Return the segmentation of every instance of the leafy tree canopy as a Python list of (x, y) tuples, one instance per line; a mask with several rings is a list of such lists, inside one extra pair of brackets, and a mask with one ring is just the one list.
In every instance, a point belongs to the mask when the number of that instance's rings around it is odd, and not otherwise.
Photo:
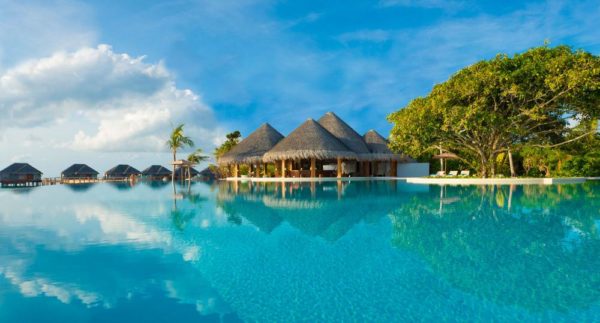
[(512, 56), (501, 54), (492, 59), (478, 62), (459, 71), (448, 80), (435, 86), (427, 96), (414, 99), (404, 108), (388, 116), (388, 120), (394, 124), (391, 134), (391, 148), (419, 157), (434, 149), (442, 149), (456, 152), (466, 164), (479, 171), (481, 176), (495, 175), (499, 155), (523, 146), (554, 147), (583, 138), (597, 136), (597, 120), (600, 116), (600, 58), (584, 51), (575, 51), (566, 46), (551, 47), (543, 46)]

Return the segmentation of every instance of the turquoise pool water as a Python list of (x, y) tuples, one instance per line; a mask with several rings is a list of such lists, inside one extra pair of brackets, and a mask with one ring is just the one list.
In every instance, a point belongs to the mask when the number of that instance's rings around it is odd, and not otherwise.
[(30, 190), (0, 189), (0, 322), (238, 322), (242, 321), (289, 322), (371, 321), (378, 322), (413, 321), (499, 321), (532, 322), (564, 321), (581, 322), (600, 321), (600, 183), (546, 186), (487, 186), (445, 187), (408, 184), (390, 181), (298, 184), (198, 183), (188, 187), (178, 186), (175, 195), (170, 183), (113, 184), (38, 187)]

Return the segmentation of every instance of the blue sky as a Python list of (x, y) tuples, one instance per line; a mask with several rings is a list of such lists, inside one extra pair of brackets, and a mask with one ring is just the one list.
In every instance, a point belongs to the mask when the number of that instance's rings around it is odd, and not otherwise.
[(116, 163), (127, 162), (141, 168), (156, 163), (167, 164), (169, 156), (162, 142), (171, 124), (184, 122), (200, 148), (211, 151), (225, 133), (237, 129), (247, 134), (264, 122), (269, 122), (285, 135), (308, 117), (319, 118), (325, 111), (334, 111), (361, 133), (373, 128), (387, 135), (391, 127), (384, 118), (418, 96), (427, 94), (433, 85), (443, 81), (460, 68), (499, 53), (516, 53), (549, 41), (553, 45), (566, 44), (598, 54), (600, 50), (600, 7), (596, 1), (462, 1), (421, 0), (324, 1), (243, 0), (195, 1), (0, 1), (0, 110), (7, 117), (0, 121), (0, 169), (12, 161), (29, 161), (51, 177), (72, 163), (87, 162), (102, 172)]

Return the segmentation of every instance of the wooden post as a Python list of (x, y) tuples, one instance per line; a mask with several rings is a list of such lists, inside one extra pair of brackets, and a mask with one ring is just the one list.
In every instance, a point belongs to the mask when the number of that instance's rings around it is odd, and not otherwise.
[[(281, 160), (281, 177), (283, 178), (287, 177), (285, 176), (286, 168), (286, 162), (283, 158), (283, 160)], [(285, 191), (285, 186), (283, 188)], [(284, 195), (285, 197), (285, 194)]]
[(310, 173), (311, 178), (315, 178), (316, 176), (316, 160), (313, 156), (313, 158), (311, 158)]
[(237, 163), (235, 165), (234, 163), (233, 170), (233, 177), (237, 178), (238, 176), (239, 171), (239, 167)]
[(390, 174), (392, 177), (396, 177), (397, 175), (397, 162), (398, 161), (394, 160), (392, 161), (391, 162), (391, 169)]
[(373, 163), (373, 176), (377, 176), (378, 172), (378, 163), (379, 162), (375, 161)]
[(263, 165), (263, 177), (267, 177), (267, 165), (265, 162)]
[(337, 178), (341, 178), (342, 176), (342, 159), (338, 157), (337, 160)]

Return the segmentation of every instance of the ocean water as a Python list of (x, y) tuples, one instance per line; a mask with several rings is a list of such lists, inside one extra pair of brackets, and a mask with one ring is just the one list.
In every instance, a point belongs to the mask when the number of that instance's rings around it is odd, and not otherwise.
[(464, 187), (413, 185), (398, 181), (251, 184), (238, 182), (196, 183), (190, 186), (161, 183), (69, 185), (0, 190), (0, 322), (400, 322), (404, 321), (535, 322), (600, 322), (600, 183), (544, 186), (468, 186)]

